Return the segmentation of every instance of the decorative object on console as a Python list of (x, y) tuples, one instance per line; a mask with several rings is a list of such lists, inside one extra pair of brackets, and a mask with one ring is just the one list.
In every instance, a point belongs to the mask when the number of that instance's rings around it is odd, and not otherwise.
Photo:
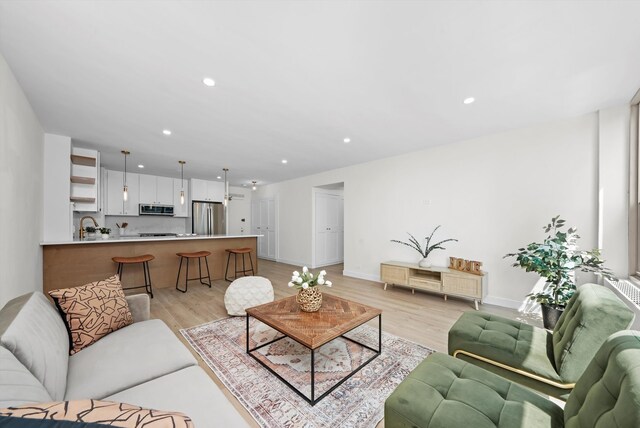
[(83, 286), (64, 289), (53, 290), (48, 293), (53, 299), (65, 323), (69, 335), (70, 347), (70, 354), (72, 355), (89, 346), (108, 334), (133, 323), (133, 319), (117, 274), (104, 280), (91, 283)]
[(613, 272), (604, 266), (604, 262), (600, 257), (600, 250), (596, 248), (589, 251), (579, 250), (576, 242), (580, 238), (575, 227), (564, 231), (560, 230), (565, 226), (565, 221), (558, 215), (542, 229), (549, 234), (542, 243), (533, 242), (513, 253), (508, 254), (503, 257), (516, 257), (516, 262), (511, 266), (524, 268), (527, 272), (535, 272), (546, 280), (546, 287), (540, 292), (527, 294), (530, 299), (541, 304), (545, 328), (552, 329), (555, 325), (576, 288), (574, 273), (578, 270), (603, 276), (611, 280), (616, 280)]
[(131, 428), (193, 428), (193, 423), (187, 415), (177, 412), (170, 412), (147, 409), (130, 404), (88, 399), (79, 400), (38, 403), (0, 409), (0, 416), (42, 420), (83, 422), (84, 423), (98, 423), (102, 426), (111, 426)]
[(127, 162), (127, 157), (130, 153), (130, 152), (126, 150), (122, 150), (121, 152), (124, 156), (124, 165), (123, 186), (123, 200), (126, 202), (128, 199), (128, 195), (127, 176), (127, 170), (126, 166)]
[(477, 275), (484, 275), (481, 269), (482, 265), (482, 262), (470, 260), (466, 260), (461, 258), (450, 257), (449, 269), (465, 272)]
[(439, 249), (446, 249), (441, 245), (447, 242), (453, 241), (457, 242), (459, 240), (451, 238), (443, 240), (433, 244), (430, 243), (435, 233), (442, 225), (438, 225), (426, 239), (424, 250), (420, 243), (411, 233), (406, 232), (410, 237), (408, 242), (397, 240), (391, 240), (391, 242), (398, 243), (409, 247), (413, 249), (419, 253), (422, 258), (418, 263), (420, 267), (430, 267), (431, 265), (429, 261), (428, 262), (428, 257), (432, 251)]
[(315, 312), (319, 310), (322, 304), (322, 294), (317, 287), (319, 285), (325, 285), (328, 287), (332, 287), (332, 282), (324, 279), (327, 271), (323, 270), (316, 276), (310, 272), (306, 266), (304, 266), (301, 275), (298, 271), (294, 271), (291, 281), (288, 284), (289, 287), (295, 287), (299, 290), (296, 300), (303, 312)]

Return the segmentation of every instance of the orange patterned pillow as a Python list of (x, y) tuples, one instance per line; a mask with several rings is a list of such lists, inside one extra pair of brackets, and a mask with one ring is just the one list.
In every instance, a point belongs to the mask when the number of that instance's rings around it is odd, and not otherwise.
[(79, 400), (32, 404), (0, 409), (0, 416), (17, 417), (42, 420), (56, 420), (103, 424), (117, 427), (136, 428), (193, 428), (193, 424), (190, 418), (182, 413), (151, 410), (128, 404), (86, 399), (87, 400)]
[(62, 316), (66, 324), (70, 339), (70, 355), (74, 354), (97, 341), (108, 334), (133, 323), (133, 319), (117, 274), (105, 280), (95, 282), (78, 287), (54, 290), (49, 292)]

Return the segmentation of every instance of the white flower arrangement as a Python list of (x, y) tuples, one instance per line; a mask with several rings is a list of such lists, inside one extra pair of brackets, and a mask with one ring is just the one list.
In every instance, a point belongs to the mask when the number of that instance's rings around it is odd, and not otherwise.
[(305, 265), (302, 269), (302, 275), (297, 271), (293, 272), (291, 280), (288, 284), (289, 287), (295, 287), (298, 289), (306, 289), (320, 285), (324, 285), (328, 287), (332, 287), (332, 282), (325, 279), (326, 274), (325, 270), (320, 271), (317, 276), (310, 272), (308, 268)]

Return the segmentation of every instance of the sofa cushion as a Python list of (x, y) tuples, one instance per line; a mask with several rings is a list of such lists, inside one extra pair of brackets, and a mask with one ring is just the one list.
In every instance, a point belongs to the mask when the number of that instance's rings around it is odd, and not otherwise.
[(192, 366), (167, 375), (110, 396), (105, 399), (120, 402), (125, 402), (145, 407), (165, 409), (182, 412), (190, 417), (197, 428), (232, 427), (236, 428), (249, 426), (208, 375), (198, 366)]
[(99, 425), (125, 428), (193, 428), (193, 423), (189, 417), (179, 412), (170, 412), (150, 409), (124, 403), (93, 400), (87, 400), (62, 401), (33, 404), (0, 409), (0, 416), (7, 416), (28, 419), (66, 421), (78, 421), (101, 424)]
[(565, 427), (570, 428), (615, 427), (640, 427), (640, 332), (634, 331), (622, 331), (609, 337), (598, 351), (577, 383), (565, 406)]
[(634, 314), (612, 291), (605, 287), (597, 284), (584, 284), (578, 288), (568, 303), (553, 332), (553, 350), (555, 365), (560, 377), (567, 382), (576, 382), (601, 346), (610, 335), (619, 331), (629, 328), (634, 318)]
[(92, 345), (69, 357), (69, 367), (67, 387), (65, 399), (70, 400), (86, 398), (99, 399), (183, 368), (197, 364), (196, 360), (164, 322), (156, 319), (135, 323), (112, 333)]
[(54, 400), (63, 399), (66, 387), (69, 347), (68, 335), (63, 321), (55, 308), (42, 293), (35, 292), (15, 298), (6, 304), (0, 311), (0, 344), (8, 349), (36, 378), (43, 385)]
[(44, 387), (15, 357), (11, 352), (0, 346), (0, 408), (30, 403), (34, 403), (52, 401), (52, 399), (47, 391)]
[(546, 330), (502, 317), (478, 311), (464, 313), (449, 331), (449, 353), (453, 355), (457, 351), (462, 350), (514, 368), (522, 369), (528, 372), (561, 383), (561, 379), (553, 364), (551, 334)]
[(561, 427), (563, 423), (563, 412), (559, 406), (526, 388), (476, 366), (440, 353), (434, 353), (417, 366), (400, 384), (385, 402), (385, 427), (391, 428), (400, 427), (424, 428), (429, 427), (469, 427), (480, 428), (511, 427), (544, 428)]
[(83, 286), (64, 289), (53, 290), (48, 293), (53, 299), (66, 325), (70, 342), (70, 353), (74, 354), (99, 340), (110, 333), (131, 324), (133, 319), (118, 276), (118, 274), (104, 280), (90, 283)]

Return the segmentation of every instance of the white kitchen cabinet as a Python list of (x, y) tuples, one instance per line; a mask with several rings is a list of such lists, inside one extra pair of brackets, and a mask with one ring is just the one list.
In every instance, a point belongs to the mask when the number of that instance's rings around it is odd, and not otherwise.
[(210, 181), (197, 179), (191, 179), (191, 192), (192, 200), (196, 201), (200, 201), (223, 202), (225, 191), (223, 182)]
[[(173, 193), (174, 217), (189, 217), (189, 208), (190, 204), (188, 180), (184, 180), (184, 186), (183, 188), (183, 184), (183, 180), (179, 179), (173, 179)], [(184, 204), (180, 204), (180, 194), (184, 187), (184, 191)]]
[(139, 174), (139, 203), (144, 204), (150, 204), (173, 205), (173, 178), (157, 176)]
[(343, 222), (343, 200), (341, 195), (321, 193), (316, 193), (315, 198), (315, 255), (314, 266), (322, 266), (339, 263), (343, 261), (343, 255), (344, 251), (342, 247), (344, 239)]
[(252, 229), (254, 234), (263, 236), (258, 237), (258, 257), (268, 259), (275, 260), (277, 251), (277, 240), (275, 200), (272, 198), (266, 198), (252, 201)]
[(130, 216), (138, 216), (139, 194), (139, 174), (133, 173), (127, 173), (128, 200), (125, 202), (123, 198), (124, 173), (119, 171), (105, 170), (106, 188), (105, 215)]

